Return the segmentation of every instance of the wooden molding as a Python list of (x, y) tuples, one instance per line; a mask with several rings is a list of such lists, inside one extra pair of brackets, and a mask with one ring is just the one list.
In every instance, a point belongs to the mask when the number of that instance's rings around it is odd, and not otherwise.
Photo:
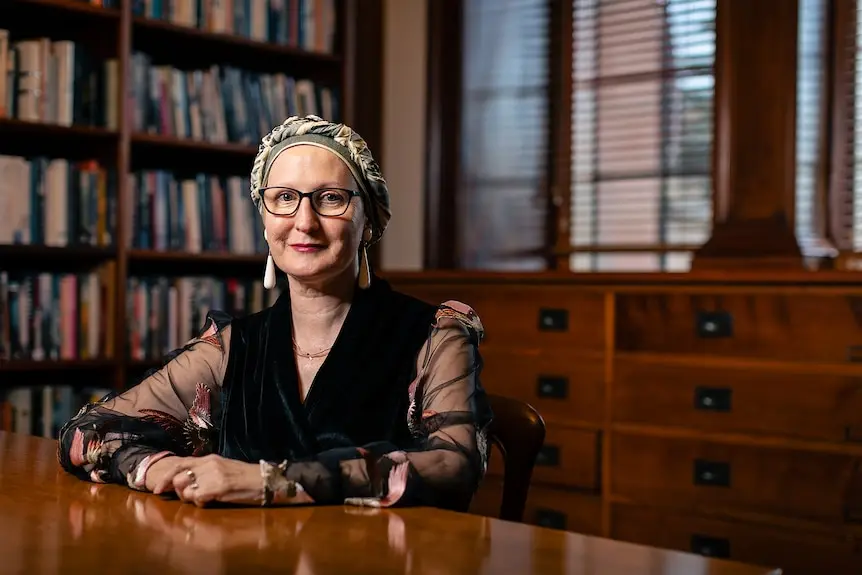
[(426, 119), (427, 146), (426, 144), (424, 267), (428, 269), (456, 269), (458, 260), (456, 193), (458, 187), (460, 170), (458, 164), (460, 134), (461, 84), (461, 67), (462, 4), (457, 0), (433, 0), (428, 2), (427, 114)]
[(795, 145), (798, 8), (797, 0), (777, 2), (738, 2), (734, 0), (719, 0), (717, 8), (717, 41), (714, 160), (714, 222), (712, 236), (695, 255), (693, 268), (767, 266), (773, 268), (803, 268), (803, 259), (795, 234)]

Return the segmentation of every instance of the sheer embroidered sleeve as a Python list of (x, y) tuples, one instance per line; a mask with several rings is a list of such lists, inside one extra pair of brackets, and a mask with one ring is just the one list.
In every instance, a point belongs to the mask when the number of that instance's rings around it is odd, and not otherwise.
[(407, 391), (410, 407), (406, 423), (414, 440), (411, 446), (397, 446), (385, 442), (324, 452), (313, 461), (289, 463), (285, 474), (304, 488), (315, 501), (377, 507), (425, 505), (466, 511), (486, 469), (488, 453), (486, 430), (492, 414), (480, 382), (481, 358), (478, 348), (484, 330), (474, 310), (458, 302), (447, 302), (440, 306), (428, 337), (417, 358), (417, 376)]
[(61, 428), (58, 440), (58, 460), (65, 470), (85, 480), (102, 483), (120, 483), (142, 490), (145, 471), (155, 461), (167, 455), (202, 455), (210, 452), (216, 441), (213, 412), (227, 363), (230, 327), (230, 317), (220, 312), (209, 312), (203, 330), (183, 347), (168, 354), (162, 367), (151, 371), (138, 384), (119, 394), (115, 392), (94, 403), (87, 404)]

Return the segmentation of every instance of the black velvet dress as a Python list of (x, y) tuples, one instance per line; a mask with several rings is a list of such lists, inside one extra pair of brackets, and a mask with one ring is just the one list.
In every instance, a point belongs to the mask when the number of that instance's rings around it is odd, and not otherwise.
[(58, 453), (60, 464), (69, 472), (89, 481), (119, 483), (144, 490), (144, 472), (155, 459), (170, 454), (186, 456), (213, 453), (248, 462), (288, 460), (287, 477), (296, 480), (310, 499), (319, 504), (426, 505), (465, 510), (487, 467), (485, 429), (492, 416), (479, 380), (482, 362), (477, 348), (483, 334), (481, 323), (471, 308), (454, 301), (435, 307), (393, 290), (377, 276), (366, 291), (358, 289), (338, 337), (302, 401), (292, 345), (290, 299), (286, 290), (272, 308), (237, 320), (219, 312), (211, 312), (200, 335), (166, 357), (164, 365), (125, 392), (86, 406), (60, 431)]

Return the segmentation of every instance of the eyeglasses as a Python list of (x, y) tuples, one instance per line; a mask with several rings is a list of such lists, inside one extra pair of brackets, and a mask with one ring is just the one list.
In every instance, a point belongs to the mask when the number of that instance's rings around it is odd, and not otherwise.
[(318, 189), (311, 192), (301, 192), (297, 190), (285, 187), (274, 186), (259, 189), (266, 210), (276, 216), (291, 216), (297, 213), (303, 198), (309, 198), (313, 209), (318, 215), (325, 217), (337, 217), (343, 215), (347, 210), (353, 197), (361, 195), (358, 191), (331, 187)]

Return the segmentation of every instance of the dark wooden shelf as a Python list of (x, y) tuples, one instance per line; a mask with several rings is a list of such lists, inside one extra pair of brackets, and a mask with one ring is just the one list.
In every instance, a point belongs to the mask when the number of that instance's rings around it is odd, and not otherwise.
[(200, 152), (223, 154), (253, 158), (258, 150), (257, 146), (248, 144), (226, 143), (213, 143), (205, 141), (156, 134), (142, 133), (132, 134), (132, 144), (141, 147), (156, 147), (173, 149), (192, 150)]
[(8, 270), (15, 269), (43, 269), (49, 265), (53, 271), (65, 271), (78, 270), (86, 266), (90, 266), (117, 257), (117, 250), (113, 247), (102, 247), (80, 246), (57, 247), (37, 245), (0, 244), (0, 269)]
[(129, 263), (128, 267), (130, 276), (209, 276), (226, 278), (233, 277), (246, 278), (262, 276), (265, 265), (265, 255), (242, 255), (214, 252), (191, 253), (171, 251), (139, 250), (132, 250), (128, 253)]
[(99, 127), (75, 125), (71, 126), (29, 121), (11, 118), (1, 118), (0, 123), (0, 133), (11, 135), (26, 135), (72, 137), (102, 139), (117, 139), (118, 132)]
[(7, 5), (12, 6), (18, 5), (18, 7), (27, 8), (49, 9), (58, 13), (64, 13), (85, 14), (107, 19), (118, 19), (120, 14), (119, 10), (90, 4), (85, 2), (70, 0), (9, 0)]
[(7, 118), (1, 118), (0, 123), (0, 154), (60, 157), (76, 160), (91, 159), (103, 160), (107, 157), (112, 157), (117, 152), (118, 132), (99, 127), (85, 126), (66, 126)]
[(133, 29), (136, 36), (144, 34), (154, 36), (171, 37), (176, 40), (187, 39), (193, 41), (200, 51), (204, 51), (209, 47), (219, 45), (241, 50), (255, 52), (262, 56), (291, 58), (316, 61), (320, 63), (326, 63), (339, 64), (342, 59), (340, 55), (309, 51), (290, 46), (258, 41), (253, 39), (231, 34), (214, 33), (196, 28), (174, 24), (164, 20), (141, 17), (135, 17), (133, 21)]
[(129, 250), (129, 261), (146, 262), (168, 262), (191, 263), (256, 265), (265, 263), (265, 254), (245, 255), (240, 255), (228, 253), (210, 252), (193, 253), (173, 251), (139, 250)]
[(132, 170), (159, 169), (187, 173), (198, 173), (203, 172), (216, 175), (239, 175), (247, 177), (250, 172), (257, 147), (253, 145), (230, 143), (220, 144), (197, 140), (147, 133), (137, 133), (132, 135)]
[(116, 366), (117, 362), (111, 359), (94, 359), (90, 360), (45, 360), (41, 361), (29, 360), (0, 360), (0, 373), (25, 372), (35, 372), (77, 370), (75, 371), (88, 370), (102, 370), (112, 368)]
[(0, 0), (0, 26), (10, 31), (12, 43), (18, 39), (47, 37), (54, 41), (61, 40), (70, 40), (78, 43), (94, 56), (99, 58), (118, 57), (118, 41), (121, 25), (120, 10), (106, 8), (72, 0)]

